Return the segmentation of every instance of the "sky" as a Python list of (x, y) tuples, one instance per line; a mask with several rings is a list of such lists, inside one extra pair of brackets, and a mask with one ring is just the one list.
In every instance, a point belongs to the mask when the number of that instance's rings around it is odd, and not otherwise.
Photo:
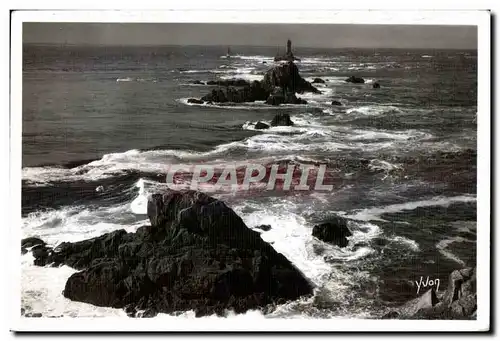
[(213, 45), (283, 46), (287, 39), (292, 39), (294, 47), (351, 48), (400, 48), (477, 49), (477, 26), (395, 25), (324, 24), (232, 24), (202, 23), (23, 23), (23, 43), (49, 44), (134, 45)]

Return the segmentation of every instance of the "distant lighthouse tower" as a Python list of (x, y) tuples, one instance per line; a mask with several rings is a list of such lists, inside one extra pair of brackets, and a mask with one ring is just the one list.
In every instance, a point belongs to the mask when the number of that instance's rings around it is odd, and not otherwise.
[(292, 43), (290, 39), (288, 39), (287, 44), (286, 51), (286, 55), (290, 55), (292, 54), (292, 50), (291, 49)]

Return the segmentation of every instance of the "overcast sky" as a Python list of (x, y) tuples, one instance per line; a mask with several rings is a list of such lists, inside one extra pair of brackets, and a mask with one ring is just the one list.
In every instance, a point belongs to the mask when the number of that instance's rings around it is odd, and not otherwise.
[(44, 44), (55, 43), (106, 45), (233, 45), (282, 46), (287, 39), (292, 39), (294, 46), (333, 48), (351, 47), (368, 48), (440, 48), (477, 49), (477, 26), (389, 25), (325, 24), (318, 25), (306, 24), (207, 24), (181, 23), (74, 23), (23, 23), (23, 42)]

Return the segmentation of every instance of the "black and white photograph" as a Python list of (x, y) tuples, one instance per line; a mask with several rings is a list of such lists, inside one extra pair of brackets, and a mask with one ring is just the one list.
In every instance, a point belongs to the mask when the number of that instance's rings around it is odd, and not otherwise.
[[(12, 164), (13, 184), (19, 192), (12, 244), (19, 257), (11, 260), (20, 269), (18, 327), (48, 324), (65, 328), (89, 317), (106, 327), (106, 320), (121, 321), (118, 329), (140, 323), (157, 324), (157, 330), (198, 329), (216, 328), (223, 330), (272, 330), (284, 328), (280, 323), (324, 324), (321, 330), (401, 329), (397, 323), (414, 323), (416, 330), (441, 329), (434, 321), (443, 322), (443, 330), (474, 330), (489, 325), (489, 130), (489, 90), (489, 65), (480, 59), (489, 57), (489, 12), (472, 11), (453, 22), (453, 10), (416, 23), (394, 22), (275, 22), (163, 20), (123, 19), (89, 21), (55, 11), (53, 17), (13, 15), (19, 37), (12, 44), (12, 91), (11, 136), (19, 162)], [(355, 12), (338, 15), (355, 18)]]

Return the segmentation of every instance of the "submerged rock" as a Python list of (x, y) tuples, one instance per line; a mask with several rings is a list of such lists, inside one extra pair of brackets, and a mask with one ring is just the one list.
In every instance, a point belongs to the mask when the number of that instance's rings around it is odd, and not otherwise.
[(380, 84), (378, 82), (374, 82), (372, 87), (375, 88), (380, 88)]
[(355, 76), (351, 76), (345, 80), (345, 82), (356, 83), (365, 83), (365, 80), (363, 78)]
[(317, 238), (325, 242), (334, 244), (340, 247), (344, 247), (348, 245), (348, 241), (347, 237), (351, 236), (352, 234), (347, 226), (347, 221), (345, 218), (337, 217), (331, 217), (328, 221), (313, 227), (312, 235)]
[(258, 130), (264, 129), (268, 129), (270, 126), (267, 124), (260, 121), (256, 123), (254, 127), (256, 129), (260, 129)]
[(334, 100), (333, 100), (331, 104), (331, 105), (342, 106), (342, 103), (340, 101)]
[(278, 113), (280, 114), (275, 115), (272, 121), (271, 122), (271, 126), (293, 126), (294, 124), (289, 115), (290, 114), (282, 113)]
[(223, 314), (228, 308), (238, 313), (296, 299), (304, 295), (312, 295), (312, 286), (288, 260), (260, 238), (260, 234), (248, 228), (237, 214), (223, 202), (200, 192), (190, 191), (169, 191), (149, 197), (147, 212), (152, 225), (139, 228), (134, 234), (120, 230), (105, 234), (99, 237), (75, 243), (63, 243), (54, 249), (46, 248), (48, 256), (43, 259), (36, 258), (39, 265), (51, 264), (55, 266), (64, 264), (80, 270), (67, 280), (63, 294), (67, 298), (96, 305), (125, 309), (130, 316), (135, 316), (138, 310), (144, 311), (143, 316), (153, 316), (158, 313), (172, 313), (178, 311), (194, 310), (197, 316), (216, 314)]

